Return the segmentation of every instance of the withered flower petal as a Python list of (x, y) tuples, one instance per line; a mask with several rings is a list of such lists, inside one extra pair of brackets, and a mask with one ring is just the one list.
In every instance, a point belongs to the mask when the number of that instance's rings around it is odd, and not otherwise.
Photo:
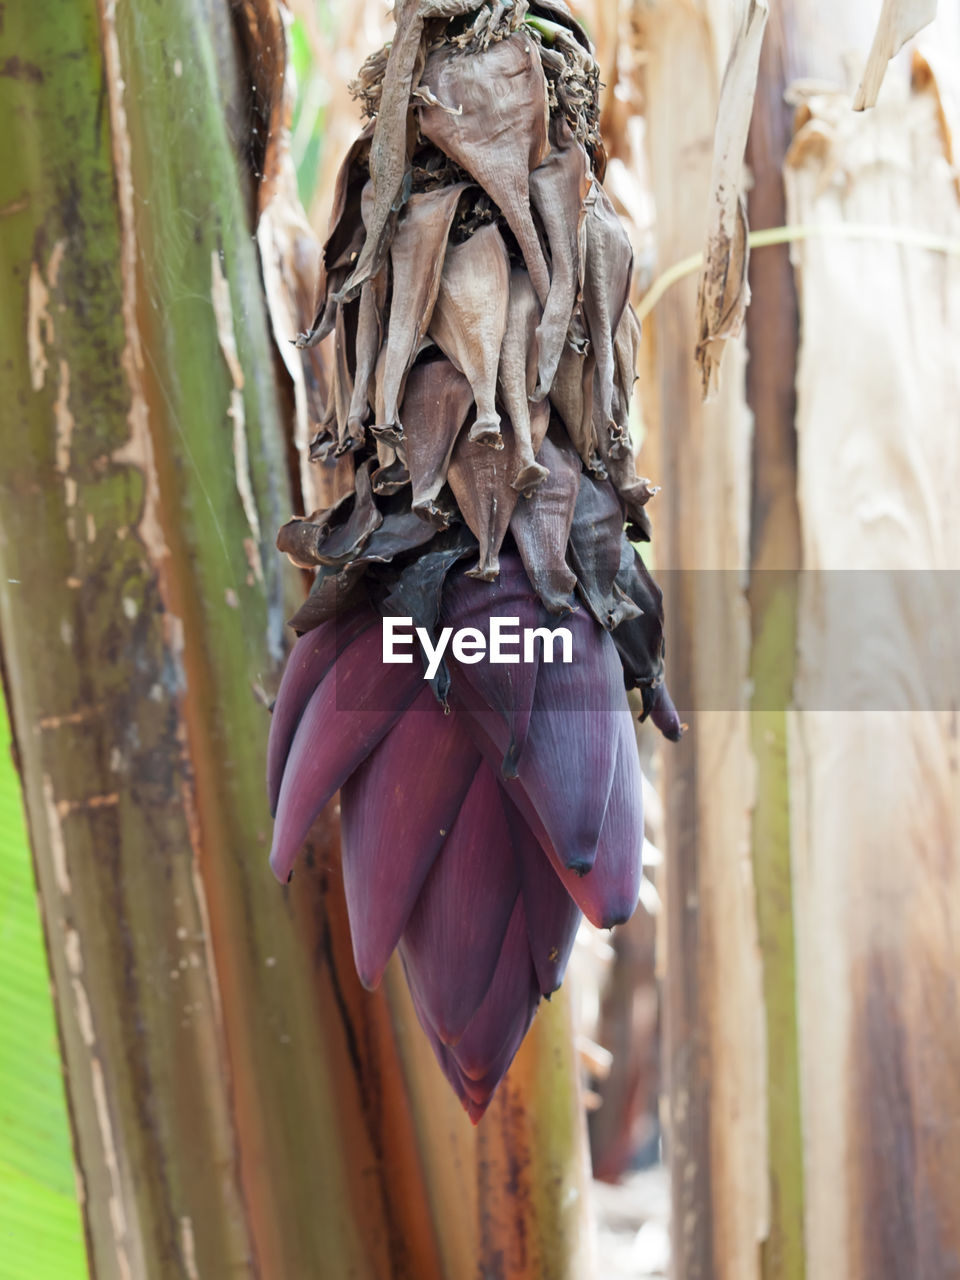
[(310, 329), (298, 337), (297, 346), (314, 347), (333, 331), (336, 309), (336, 296), (350, 270), (354, 258), (362, 249), (365, 233), (361, 218), (362, 192), (368, 180), (367, 162), (374, 126), (370, 122), (353, 143), (337, 173), (327, 238), (321, 255), (321, 277), (318, 290), (318, 308)]
[(548, 151), (548, 112), (546, 83), (535, 41), (523, 30), (475, 55), (460, 54), (449, 46), (442, 46), (429, 55), (421, 80), (440, 102), (460, 113), (454, 114), (442, 107), (424, 105), (419, 108), (421, 132), (480, 183), (500, 209), (517, 240), (541, 304), (546, 302), (550, 286), (549, 273), (530, 210), (529, 173), (542, 162)]
[(288, 555), (298, 566), (307, 568), (319, 565), (338, 567), (346, 565), (359, 556), (368, 538), (380, 525), (382, 516), (373, 499), (371, 477), (375, 459), (367, 459), (356, 472), (354, 492), (346, 495), (330, 508), (303, 518), (295, 518), (282, 527), (277, 536), (277, 548)]
[(565, 561), (579, 488), (580, 466), (578, 456), (567, 439), (559, 432), (549, 433), (541, 446), (538, 457), (548, 471), (548, 478), (531, 497), (518, 503), (511, 518), (510, 528), (529, 580), (547, 609), (552, 613), (569, 612), (573, 606), (571, 595), (578, 581)]
[(546, 231), (551, 258), (551, 275), (550, 288), (537, 333), (539, 347), (537, 399), (541, 399), (550, 393), (567, 338), (567, 334), (579, 290), (580, 258), (580, 228), (584, 213), (584, 201), (591, 186), (587, 156), (564, 120), (551, 121), (551, 150), (545, 161), (529, 176), (531, 203), (540, 216)]
[(537, 369), (537, 328), (541, 314), (541, 308), (527, 272), (516, 268), (510, 275), (507, 320), (500, 353), (498, 384), (501, 399), (512, 424), (516, 440), (517, 468), (512, 484), (517, 491), (528, 494), (546, 479), (547, 469), (536, 461), (531, 436), (530, 399), (536, 385)]
[(428, 334), (454, 366), (465, 374), (472, 387), (477, 407), (476, 421), (471, 429), (471, 438), (498, 446), (500, 421), (495, 402), (498, 366), (508, 313), (510, 269), (507, 250), (498, 228), (491, 224), (480, 229), (462, 244), (448, 246)]
[(584, 472), (581, 476), (570, 542), (571, 560), (576, 573), (579, 593), (596, 620), (607, 629), (616, 628), (627, 619), (638, 616), (638, 608), (617, 583), (623, 547), (623, 510), (616, 493), (609, 481), (599, 481)]
[(515, 471), (512, 427), (505, 421), (501, 424), (504, 447), (496, 451), (474, 440), (471, 433), (461, 435), (456, 442), (448, 471), (449, 483), (464, 519), (479, 543), (479, 557), (477, 565), (468, 572), (470, 576), (486, 581), (493, 581), (500, 572), (499, 554), (519, 495), (511, 484)]
[(600, 420), (596, 429), (617, 432), (613, 416), (613, 399), (615, 368), (614, 336), (628, 299), (633, 257), (632, 247), (621, 222), (603, 188), (595, 181), (586, 200), (586, 211), (582, 226), (583, 293), (583, 314), (596, 359)]
[(369, 410), (369, 392), (383, 338), (383, 318), (387, 289), (387, 272), (383, 270), (364, 284), (360, 294), (356, 346), (356, 370), (352, 397), (349, 405), (344, 432), (338, 442), (341, 451), (357, 447), (364, 440), (364, 426)]
[(468, 380), (445, 359), (425, 361), (414, 366), (408, 377), (403, 403), (404, 427), (403, 452), (412, 482), (412, 509), (427, 519), (444, 523), (444, 513), (436, 501), (445, 482), (452, 452), (460, 431), (474, 402), (473, 393)]
[(390, 259), (393, 278), (393, 301), (387, 333), (381, 394), (383, 403), (377, 407), (377, 427), (396, 427), (399, 421), (399, 406), (408, 372), (427, 333), (440, 287), (446, 244), (459, 200), (469, 184), (459, 183), (454, 186), (410, 196), (390, 248)]
[(606, 478), (606, 472), (598, 452), (596, 434), (594, 430), (594, 389), (596, 364), (592, 348), (586, 352), (579, 351), (568, 343), (563, 349), (551, 389), (550, 399), (585, 467), (600, 478)]

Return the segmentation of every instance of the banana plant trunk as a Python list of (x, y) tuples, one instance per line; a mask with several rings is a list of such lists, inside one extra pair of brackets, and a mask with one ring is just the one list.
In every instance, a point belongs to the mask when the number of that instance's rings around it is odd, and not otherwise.
[[(674, 694), (691, 730), (667, 760), (666, 1062), (676, 1280), (783, 1280), (951, 1275), (956, 1266), (958, 1150), (945, 1136), (958, 1111), (958, 1036), (950, 975), (957, 973), (958, 800), (947, 655), (935, 642), (943, 617), (957, 623), (952, 571), (960, 562), (960, 524), (944, 476), (956, 476), (956, 317), (960, 286), (955, 250), (960, 214), (937, 72), (956, 26), (932, 29), (909, 64), (893, 66), (876, 109), (855, 114), (849, 71), (870, 49), (877, 6), (796, 0), (771, 8), (747, 153), (751, 229), (789, 227), (795, 243), (753, 250), (745, 341), (728, 344), (717, 397), (703, 405), (693, 355), (697, 283), (692, 275), (668, 291), (652, 316), (665, 496), (657, 533)], [(706, 2), (646, 5), (638, 16), (648, 57), (644, 71), (661, 270), (701, 249), (710, 190), (710, 151), (724, 65), (743, 9)]]
[(291, 887), (278, 888), (267, 866), (270, 827), (263, 782), (269, 700), (284, 656), (286, 621), (304, 588), (273, 550), (274, 530), (302, 505), (292, 422), (303, 389), (276, 348), (255, 237), (259, 111), (251, 88), (277, 51), (282, 16), (275, 2), (44, 1), (0, 10), (0, 98), (8, 124), (0, 146), (0, 439), (0, 655), (27, 810), (61, 1039), (90, 1271), (99, 1280), (210, 1276), (303, 1277), (582, 1277), (590, 1273), (586, 1161), (568, 1002), (561, 992), (539, 1020), (485, 1121), (474, 1131), (439, 1075), (396, 971), (373, 996), (355, 978), (339, 871), (335, 814), (317, 824), (306, 864)]

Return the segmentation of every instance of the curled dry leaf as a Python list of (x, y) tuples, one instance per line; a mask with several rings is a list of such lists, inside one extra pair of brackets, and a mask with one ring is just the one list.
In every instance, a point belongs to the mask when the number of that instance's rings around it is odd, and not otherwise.
[(398, 408), (407, 374), (428, 331), (440, 287), (447, 241), (458, 204), (469, 184), (459, 183), (452, 186), (412, 196), (406, 206), (390, 250), (394, 300), (387, 333), (382, 381), (382, 402), (377, 411), (377, 431), (398, 439), (402, 434)]
[(318, 305), (311, 327), (297, 337), (297, 345), (302, 348), (316, 346), (333, 331), (336, 314), (336, 297), (362, 248), (366, 234), (362, 216), (363, 193), (369, 177), (368, 161), (374, 125), (367, 125), (351, 147), (337, 174), (327, 236), (321, 256), (321, 271), (318, 289)]
[(548, 113), (546, 84), (535, 41), (523, 31), (490, 46), (486, 51), (469, 57), (444, 45), (429, 56), (422, 79), (439, 101), (462, 110), (457, 116), (439, 107), (420, 107), (420, 131), (481, 184), (502, 212), (520, 247), (529, 273), (542, 304), (549, 293), (549, 274), (530, 208), (529, 173), (543, 162), (548, 150)]
[(496, 408), (496, 387), (499, 358), (507, 321), (510, 285), (510, 263), (503, 238), (495, 224), (482, 228), (462, 244), (448, 246), (430, 326), (429, 335), (452, 364), (466, 376), (472, 387), (477, 407), (476, 419), (470, 431), (471, 441), (481, 441), (496, 448), (501, 447), (500, 418)]
[(498, 383), (501, 400), (512, 422), (516, 441), (518, 469), (511, 483), (517, 491), (528, 495), (547, 478), (547, 470), (535, 460), (531, 439), (530, 398), (535, 387), (537, 372), (537, 345), (536, 336), (541, 310), (537, 297), (527, 272), (516, 268), (510, 276), (507, 322), (500, 354)]
[(874, 37), (861, 81), (854, 99), (854, 110), (860, 111), (875, 106), (888, 63), (912, 37), (933, 21), (937, 13), (937, 0), (884, 0)]
[[(472, 432), (460, 436), (453, 453), (449, 469), (449, 482), (464, 519), (478, 541), (480, 552), (478, 565), (467, 575), (490, 582), (499, 574), (499, 553), (518, 499), (518, 494), (512, 483), (517, 469), (517, 445), (511, 422), (505, 418), (502, 425), (502, 450), (492, 450), (473, 438)], [(543, 442), (549, 421), (549, 406), (545, 403), (534, 407), (531, 417), (531, 435), (535, 454)]]
[(277, 538), (278, 549), (286, 554), (300, 567), (308, 568), (316, 566), (342, 567), (358, 558), (368, 538), (381, 525), (383, 517), (373, 501), (371, 478), (374, 460), (370, 459), (359, 468), (355, 477), (355, 489), (332, 507), (304, 518), (295, 518), (282, 527)]
[(704, 398), (715, 384), (725, 342), (740, 333), (749, 297), (747, 274), (749, 262), (748, 224), (743, 189), (743, 162), (756, 87), (762, 38), (768, 14), (768, 0), (749, 0), (729, 56), (720, 95), (714, 144), (709, 221), (698, 299), (698, 338), (696, 350)]
[(545, 228), (551, 259), (550, 287), (537, 333), (539, 352), (538, 385), (535, 398), (542, 399), (550, 392), (567, 337), (568, 330), (579, 291), (580, 258), (579, 253), (580, 228), (584, 213), (584, 202), (590, 188), (589, 168), (586, 156), (565, 120), (551, 121), (550, 135), (551, 151), (547, 158), (529, 177), (531, 201)]

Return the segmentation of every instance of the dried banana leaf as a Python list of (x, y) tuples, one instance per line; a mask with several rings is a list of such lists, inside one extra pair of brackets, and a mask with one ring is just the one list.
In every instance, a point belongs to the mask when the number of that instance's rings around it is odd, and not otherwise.
[(516, 440), (518, 468), (512, 482), (517, 491), (528, 495), (547, 478), (547, 469), (536, 461), (531, 443), (530, 402), (537, 378), (537, 328), (541, 314), (541, 308), (529, 276), (523, 268), (514, 268), (510, 277), (507, 322), (500, 353), (498, 384), (501, 401), (512, 423)]
[(558, 427), (548, 432), (537, 456), (548, 472), (548, 477), (532, 496), (518, 502), (509, 525), (528, 577), (546, 608), (553, 613), (569, 612), (574, 606), (570, 597), (578, 582), (565, 560), (578, 493), (581, 469), (579, 458), (562, 429)]
[(596, 430), (618, 433), (613, 416), (613, 402), (615, 367), (614, 336), (628, 300), (633, 257), (632, 247), (622, 224), (602, 187), (595, 181), (586, 200), (586, 211), (582, 226), (583, 282), (583, 314), (595, 356), (598, 385), (595, 392), (599, 403), (600, 417)]
[(448, 236), (461, 197), (469, 184), (460, 182), (454, 186), (410, 196), (389, 251), (393, 280), (393, 301), (388, 329), (381, 386), (382, 406), (378, 403), (377, 431), (389, 430), (393, 439), (402, 435), (398, 409), (405, 379), (429, 328), (441, 282)]
[(590, 189), (590, 175), (587, 157), (566, 121), (558, 118), (551, 121), (550, 130), (551, 151), (547, 158), (529, 177), (531, 201), (545, 228), (551, 259), (550, 288), (537, 334), (539, 346), (539, 383), (534, 398), (541, 399), (549, 394), (567, 338), (567, 334), (579, 290), (580, 254), (579, 241), (585, 199)]
[(449, 46), (442, 46), (429, 55), (421, 80), (441, 105), (420, 106), (420, 132), (477, 180), (501, 210), (517, 240), (541, 303), (546, 301), (551, 281), (530, 208), (529, 173), (540, 165), (548, 153), (548, 117), (547, 88), (536, 43), (526, 32), (520, 32), (474, 55), (461, 55)]
[(507, 320), (510, 286), (510, 268), (507, 250), (501, 233), (495, 224), (482, 228), (462, 244), (448, 246), (429, 331), (429, 335), (452, 364), (466, 376), (472, 387), (477, 407), (476, 419), (470, 433), (470, 441), (486, 443), (496, 448), (501, 446), (500, 419), (496, 406), (497, 371)]
[(412, 509), (422, 517), (442, 525), (447, 523), (447, 514), (436, 502), (446, 481), (449, 462), (459, 433), (473, 404), (473, 392), (467, 379), (444, 358), (415, 365), (408, 377), (402, 408), (404, 423), (403, 451), (412, 482)]

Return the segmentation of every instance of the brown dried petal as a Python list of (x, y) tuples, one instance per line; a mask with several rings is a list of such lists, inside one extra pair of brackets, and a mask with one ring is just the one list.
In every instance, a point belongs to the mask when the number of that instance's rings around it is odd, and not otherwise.
[(644, 691), (644, 716), (652, 709), (655, 699), (648, 694), (661, 688), (663, 680), (663, 619), (662, 592), (647, 570), (640, 555), (623, 538), (617, 585), (635, 606), (636, 613), (611, 632), (624, 668), (625, 683), (628, 689), (639, 687)]
[(629, 239), (608, 197), (599, 184), (594, 183), (587, 201), (582, 230), (583, 280), (583, 313), (596, 360), (600, 417), (599, 430), (616, 428), (613, 418), (613, 400), (615, 365), (614, 336), (628, 299), (633, 256)]
[[(474, 55), (462, 55), (443, 45), (428, 57), (422, 81), (444, 106), (420, 106), (420, 131), (477, 180), (502, 211), (519, 244), (539, 298), (545, 303), (549, 290), (549, 273), (530, 210), (529, 175), (547, 155), (548, 110), (546, 84), (537, 46), (526, 32), (520, 32)], [(445, 108), (462, 109), (457, 115)]]
[(423, 56), (423, 17), (420, 6), (413, 0), (408, 0), (398, 11), (397, 26), (388, 57), (383, 81), (379, 114), (371, 127), (370, 172), (374, 185), (374, 198), (365, 242), (354, 269), (343, 289), (343, 297), (355, 296), (367, 279), (379, 272), (387, 254), (393, 222), (399, 204), (404, 178), (408, 170), (407, 121), (411, 92), (419, 78), (416, 69)]
[(628, 414), (623, 405), (619, 388), (615, 386), (613, 400), (613, 412), (619, 427), (615, 435), (601, 429), (598, 420), (601, 412), (596, 396), (594, 400), (595, 432), (604, 468), (623, 505), (629, 525), (630, 538), (635, 541), (650, 541), (651, 528), (648, 516), (644, 508), (655, 492), (647, 479), (639, 475), (636, 468), (636, 455), (630, 440)]
[(495, 444), (499, 442), (500, 419), (496, 407), (496, 386), (498, 363), (508, 315), (510, 267), (506, 246), (497, 226), (491, 225), (481, 229), (461, 245), (450, 245), (447, 250), (429, 334), (453, 365), (465, 374), (472, 387), (477, 407), (477, 419), (471, 431), (471, 440), (485, 439)]
[(373, 491), (379, 495), (391, 495), (411, 482), (409, 473), (403, 461), (398, 457), (396, 449), (378, 441), (377, 452), (379, 465), (371, 476)]
[(623, 538), (623, 512), (613, 486), (607, 481), (601, 482), (584, 473), (581, 478), (569, 543), (571, 561), (577, 576), (579, 593), (597, 622), (609, 630), (638, 615), (639, 610), (616, 584), (615, 580), (620, 569)]
[(364, 440), (364, 424), (369, 408), (369, 389), (382, 343), (383, 329), (383, 317), (387, 288), (387, 271), (385, 269), (364, 284), (360, 294), (356, 348), (356, 375), (344, 434), (339, 441), (341, 450), (358, 447)]
[(327, 235), (321, 256), (321, 267), (316, 314), (311, 327), (297, 339), (297, 345), (303, 347), (316, 345), (333, 330), (336, 308), (335, 296), (343, 284), (363, 246), (365, 234), (361, 219), (362, 192), (369, 178), (367, 165), (374, 125), (369, 123), (352, 145), (338, 171)]
[(597, 451), (597, 442), (593, 426), (594, 416), (593, 407), (595, 372), (595, 359), (592, 349), (584, 355), (567, 344), (563, 350), (551, 391), (550, 400), (566, 429), (585, 466), (600, 478), (607, 478)]
[(334, 358), (331, 392), (337, 427), (338, 453), (344, 452), (346, 447), (339, 443), (348, 437), (347, 423), (353, 394), (353, 380), (348, 361), (352, 346), (348, 339), (347, 311), (345, 304), (338, 304), (336, 310)]
[(444, 358), (416, 365), (409, 373), (402, 408), (404, 423), (403, 451), (412, 482), (412, 509), (425, 518), (444, 523), (445, 518), (436, 501), (446, 480), (449, 463), (457, 437), (473, 403), (473, 392), (467, 379)]
[(550, 432), (542, 444), (538, 456), (548, 471), (548, 477), (531, 498), (518, 502), (509, 525), (528, 577), (546, 608), (553, 613), (569, 612), (571, 605), (570, 596), (577, 582), (565, 559), (579, 488), (580, 462), (564, 432), (559, 428)]
[(321, 565), (340, 567), (357, 558), (370, 535), (382, 522), (381, 514), (374, 504), (371, 486), (371, 471), (375, 462), (371, 458), (358, 469), (355, 479), (355, 490), (326, 511), (315, 513), (305, 519), (294, 519), (282, 527), (277, 537), (277, 547), (302, 567)]
[(551, 284), (537, 335), (539, 343), (539, 383), (535, 397), (542, 400), (550, 391), (567, 338), (567, 333), (579, 290), (580, 253), (579, 240), (585, 200), (590, 188), (589, 164), (585, 153), (565, 120), (556, 119), (551, 122), (550, 134), (552, 149), (546, 160), (530, 176), (531, 202), (543, 221), (551, 256)]
[(507, 322), (500, 353), (498, 383), (501, 400), (513, 426), (517, 445), (518, 469), (512, 484), (518, 492), (529, 493), (546, 479), (547, 470), (536, 461), (531, 442), (530, 411), (530, 397), (535, 387), (537, 371), (537, 326), (540, 319), (541, 309), (529, 276), (524, 269), (513, 269), (510, 278)]
[(393, 301), (387, 337), (381, 388), (382, 405), (378, 404), (377, 417), (378, 428), (398, 427), (398, 404), (402, 397), (404, 381), (429, 327), (441, 282), (446, 244), (460, 198), (469, 184), (459, 182), (455, 186), (411, 196), (397, 228), (390, 252), (393, 281)]
[(641, 335), (641, 325), (633, 306), (628, 302), (623, 312), (615, 333), (614, 349), (617, 387), (619, 392), (621, 414), (617, 417), (618, 425), (626, 429), (633, 389), (637, 376), (637, 364)]

